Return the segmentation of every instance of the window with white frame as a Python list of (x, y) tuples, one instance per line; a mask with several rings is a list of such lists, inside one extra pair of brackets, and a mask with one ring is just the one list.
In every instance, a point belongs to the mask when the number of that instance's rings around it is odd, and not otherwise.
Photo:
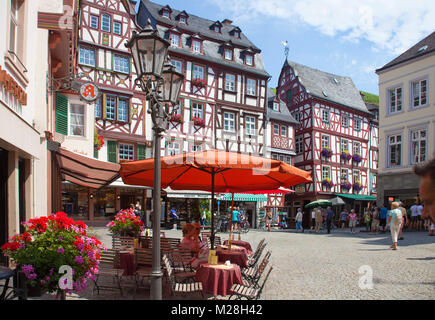
[(225, 89), (228, 91), (235, 91), (235, 75), (230, 74), (226, 74), (225, 83)]
[(348, 181), (349, 177), (348, 176), (348, 170), (346, 169), (341, 169), (340, 178), (342, 182)]
[(106, 119), (111, 120), (116, 120), (116, 110), (117, 100), (116, 96), (111, 96), (107, 95), (106, 98)]
[(273, 110), (279, 112), (280, 110), (279, 103), (277, 102), (273, 102)]
[(301, 154), (303, 151), (303, 137), (301, 136), (296, 136), (295, 141), (295, 148), (296, 154)]
[(102, 22), (101, 27), (102, 31), (111, 32), (111, 16), (107, 14), (102, 14)]
[(83, 64), (83, 65), (95, 67), (96, 63), (95, 56), (95, 51), (96, 50), (83, 47), (79, 47), (79, 64)]
[(233, 37), (239, 38), (240, 34), (239, 32), (235, 31), (233, 35), (235, 36)]
[(203, 144), (192, 144), (191, 151), (194, 152), (198, 152), (204, 150)]
[(129, 74), (130, 72), (130, 61), (129, 57), (124, 56), (115, 54), (114, 57), (114, 71)]
[(134, 146), (129, 144), (119, 144), (118, 147), (118, 153), (119, 161), (124, 160), (133, 161), (134, 159)]
[(118, 121), (127, 122), (129, 121), (129, 104), (128, 100), (124, 99), (118, 99)]
[(412, 106), (415, 107), (426, 105), (427, 101), (427, 80), (420, 80), (418, 81), (413, 81), (411, 85), (412, 89), (411, 93), (412, 97)]
[(203, 119), (204, 117), (204, 105), (200, 103), (194, 102), (192, 104), (192, 117), (196, 117), (200, 119)]
[(182, 73), (183, 73), (182, 71), (182, 67), (183, 63), (181, 61), (177, 60), (171, 59), (171, 63), (173, 67), (174, 66), (177, 72)]
[(345, 139), (341, 139), (341, 152), (347, 151), (348, 153), (349, 149), (349, 141)]
[(255, 117), (247, 116), (245, 116), (245, 131), (247, 135), (255, 135), (256, 133), (256, 121)]
[(359, 142), (353, 142), (353, 154), (356, 154), (361, 155), (361, 143)]
[(402, 136), (400, 135), (392, 135), (388, 137), (388, 156), (389, 166), (400, 166), (401, 164), (402, 141)]
[(173, 114), (180, 115), (181, 115), (182, 111), (181, 101), (179, 98), (177, 101), (177, 104), (173, 106), (169, 106), (169, 112)]
[(246, 65), (251, 66), (253, 65), (253, 56), (251, 55), (246, 55), (245, 57), (245, 61)]
[(390, 114), (402, 111), (402, 88), (400, 87), (396, 87), (398, 88), (389, 89), (389, 106), (388, 110)]
[(220, 33), (220, 27), (217, 25), (214, 26), (214, 31), (218, 33)]
[(95, 118), (102, 118), (102, 106), (101, 101), (102, 99), (100, 98), (96, 100), (95, 107)]
[(354, 121), (354, 130), (356, 131), (360, 131), (362, 127), (362, 120), (360, 119), (355, 118)]
[(247, 93), (248, 95), (255, 96), (256, 94), (256, 80), (252, 79), (247, 79)]
[(287, 137), (287, 126), (282, 125), (281, 128), (281, 136), (286, 137)]
[(177, 47), (181, 46), (180, 45), (180, 36), (177, 34), (171, 34), (171, 45)]
[(330, 136), (326, 135), (321, 135), (321, 149), (326, 148), (330, 148)]
[(11, 0), (10, 3), (11, 3), (10, 20), (10, 28), (9, 33), (10, 39), (9, 46), (9, 50), (15, 53), (17, 53), (18, 28), (19, 24), (19, 13), (18, 15), (19, 7), (19, 0)]
[(360, 184), (361, 182), (361, 174), (359, 170), (353, 170), (353, 183), (359, 182)]
[(230, 49), (225, 49), (224, 52), (224, 56), (226, 60), (233, 60), (233, 51)]
[(194, 52), (201, 53), (201, 42), (197, 40), (193, 40), (192, 43), (192, 47)]
[(285, 162), (290, 165), (291, 165), (291, 157), (290, 156), (286, 156)]
[(322, 166), (322, 180), (325, 179), (331, 179), (331, 168), (328, 166)]
[(170, 18), (170, 14), (169, 11), (165, 10), (163, 10), (162, 15), (162, 16), (166, 18)]
[(179, 20), (181, 22), (179, 23), (184, 23), (185, 25), (186, 21), (186, 17), (182, 16), (181, 16)]
[(122, 23), (115, 21), (114, 23), (113, 30), (114, 34), (121, 35), (122, 33)]
[(278, 160), (278, 155), (276, 154), (272, 154), (272, 159), (274, 160)]
[(99, 27), (99, 17), (97, 16), (91, 15), (90, 18), (90, 27), (96, 29), (100, 28)]
[(342, 127), (346, 128), (349, 127), (349, 117), (345, 115), (342, 115), (341, 119), (341, 123)]
[(170, 141), (172, 142), (168, 142), (168, 148), (167, 146), (168, 154), (169, 155), (176, 155), (180, 153), (181, 147), (180, 142), (176, 141)]
[(323, 122), (328, 123), (329, 123), (330, 119), (330, 114), (329, 110), (323, 109), (321, 111), (321, 118)]
[(231, 132), (235, 132), (235, 114), (231, 112), (224, 112), (224, 131)]
[(278, 124), (274, 124), (273, 127), (274, 133), (275, 135), (279, 135), (280, 133), (280, 126)]
[(84, 117), (85, 119), (84, 110), (84, 105), (82, 104), (70, 104), (69, 109), (70, 126), (69, 127), (69, 135), (74, 136), (83, 136), (85, 135), (84, 124)]
[(411, 144), (412, 162), (413, 164), (420, 163), (426, 161), (427, 145), (427, 130), (425, 129), (418, 129), (420, 130), (415, 130), (411, 132)]
[(204, 68), (203, 66), (195, 65), (193, 67), (193, 79), (199, 79), (204, 80)]
[(297, 122), (300, 122), (302, 118), (302, 112), (298, 111), (296, 111), (293, 115), (293, 116)]

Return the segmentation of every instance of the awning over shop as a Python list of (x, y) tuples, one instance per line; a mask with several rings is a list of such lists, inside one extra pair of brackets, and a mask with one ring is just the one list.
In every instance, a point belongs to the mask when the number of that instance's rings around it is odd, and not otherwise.
[(120, 177), (119, 173), (120, 165), (113, 163), (101, 161), (84, 156), (67, 150), (60, 147), (56, 152), (56, 156), (63, 179), (79, 185), (96, 189), (99, 189), (111, 183)]
[(334, 194), (340, 197), (352, 199), (356, 200), (369, 201), (375, 201), (376, 199), (376, 197), (367, 195), (363, 195), (347, 194), (340, 194), (336, 193)]
[[(253, 201), (257, 202), (260, 201), (268, 201), (268, 199), (267, 195), (263, 194), (255, 194), (239, 193), (235, 193), (234, 196), (234, 201), (244, 201), (248, 202)], [(220, 200), (225, 201), (232, 201), (232, 194), (230, 193), (226, 193), (221, 196)]]

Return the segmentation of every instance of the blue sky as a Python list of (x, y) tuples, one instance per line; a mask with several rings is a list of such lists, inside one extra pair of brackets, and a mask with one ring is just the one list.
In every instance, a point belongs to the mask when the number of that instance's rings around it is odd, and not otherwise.
[(255, 45), (261, 49), (266, 69), (272, 77), (269, 83), (270, 87), (276, 87), (281, 68), (285, 59), (283, 41), (289, 41), (289, 59), (320, 70), (343, 76), (350, 76), (359, 90), (378, 94), (378, 77), (374, 72), (435, 30), (435, 5), (432, 0), (262, 0), (168, 0), (154, 2), (195, 15), (215, 21), (227, 18), (240, 28)]

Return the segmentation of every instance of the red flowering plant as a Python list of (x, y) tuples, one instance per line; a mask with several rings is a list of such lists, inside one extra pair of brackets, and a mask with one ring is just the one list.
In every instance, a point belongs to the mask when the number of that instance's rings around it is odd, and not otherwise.
[(170, 121), (175, 122), (179, 122), (180, 124), (183, 120), (183, 118), (181, 114), (172, 114), (170, 120)]
[[(23, 224), (26, 230), (24, 233), (13, 236), (1, 249), (5, 256), (9, 256), (17, 266), (18, 270), (23, 272), (26, 278), (28, 286), (33, 287), (39, 286), (45, 291), (51, 293), (63, 290), (67, 293), (78, 292), (86, 289), (88, 279), (94, 280), (98, 271), (101, 250), (107, 250), (98, 239), (87, 234), (88, 229), (87, 225), (80, 221), (75, 221), (67, 216), (64, 212), (58, 212), (47, 217), (31, 219)], [(72, 276), (71, 281), (63, 275), (69, 266)]]
[(196, 127), (197, 126), (204, 127), (205, 125), (205, 120), (201, 118), (197, 117), (192, 117), (192, 121)]
[(110, 222), (106, 225), (113, 234), (125, 236), (135, 237), (139, 236), (144, 229), (144, 223), (141, 221), (140, 216), (135, 215), (134, 211), (131, 209), (127, 209), (119, 211), (114, 220)]
[(94, 147), (98, 150), (100, 150), (104, 144), (104, 138), (98, 134), (96, 130), (94, 132)]
[(192, 80), (192, 85), (198, 88), (202, 88), (206, 87), (207, 83), (206, 80), (200, 79), (202, 78), (196, 78)]

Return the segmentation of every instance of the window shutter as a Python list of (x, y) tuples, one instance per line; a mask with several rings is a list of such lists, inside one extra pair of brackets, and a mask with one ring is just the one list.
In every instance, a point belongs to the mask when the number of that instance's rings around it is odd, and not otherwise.
[(108, 161), (114, 163), (118, 162), (117, 161), (117, 142), (115, 141), (107, 141), (108, 157)]
[(137, 160), (142, 160), (146, 159), (146, 146), (142, 144), (138, 144), (137, 147)]
[(58, 93), (56, 94), (55, 107), (55, 131), (62, 134), (67, 135), (68, 133), (68, 98)]
[(98, 152), (97, 148), (94, 148), (94, 158), (97, 159), (98, 159)]

